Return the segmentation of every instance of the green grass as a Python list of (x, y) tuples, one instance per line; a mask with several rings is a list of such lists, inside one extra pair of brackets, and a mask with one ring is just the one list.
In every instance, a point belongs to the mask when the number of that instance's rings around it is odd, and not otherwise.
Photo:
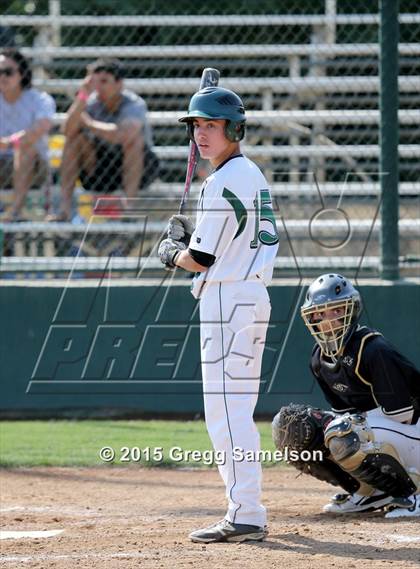
[[(31, 466), (93, 466), (104, 465), (129, 466), (135, 464), (146, 466), (181, 466), (202, 467), (209, 466), (209, 458), (206, 454), (198, 461), (191, 458), (178, 462), (170, 458), (170, 448), (179, 447), (184, 451), (191, 450), (210, 451), (212, 447), (203, 421), (114, 421), (88, 420), (84, 421), (50, 420), (48, 421), (0, 421), (0, 466), (6, 467)], [(273, 451), (274, 447), (271, 438), (271, 426), (269, 422), (259, 422), (258, 426), (261, 436), (261, 449)], [(115, 459), (107, 464), (99, 456), (100, 449), (106, 446), (115, 450)], [(123, 447), (142, 450), (150, 448), (150, 456), (145, 452), (133, 451), (128, 461), (121, 460), (124, 454)], [(154, 448), (162, 448), (162, 460), (153, 461)], [(271, 465), (270, 461), (262, 461), (263, 466)]]

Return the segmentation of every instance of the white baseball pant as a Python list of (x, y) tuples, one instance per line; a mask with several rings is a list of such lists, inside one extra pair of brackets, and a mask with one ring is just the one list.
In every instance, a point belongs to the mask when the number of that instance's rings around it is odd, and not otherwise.
[(420, 420), (414, 425), (403, 424), (388, 418), (378, 409), (367, 412), (367, 422), (374, 432), (376, 442), (387, 443), (393, 446), (398, 453), (401, 462), (405, 468), (412, 476), (415, 482), (420, 483)]
[(259, 460), (243, 461), (234, 460), (234, 448), (238, 446), (246, 454), (249, 450), (255, 456), (260, 449), (260, 439), (253, 417), (259, 390), (262, 359), (271, 309), (268, 293), (262, 281), (258, 279), (253, 281), (217, 282), (206, 283), (200, 302), (201, 357), (206, 426), (215, 450), (224, 453), (225, 463), (219, 466), (219, 471), (225, 484), (228, 503), (227, 520), (237, 523), (264, 526), (266, 522), (266, 509), (261, 503), (261, 488), (262, 470)]

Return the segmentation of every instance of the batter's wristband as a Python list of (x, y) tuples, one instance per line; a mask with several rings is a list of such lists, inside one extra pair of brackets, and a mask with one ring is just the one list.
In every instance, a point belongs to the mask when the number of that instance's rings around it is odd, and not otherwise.
[(10, 145), (15, 149), (19, 148), (19, 147), (21, 143), (21, 138), (19, 134), (17, 133), (15, 133), (10, 136)]
[(171, 263), (173, 267), (177, 267), (176, 262), (176, 260), (181, 252), (181, 250), (177, 250), (174, 254), (172, 258), (172, 259)]
[(82, 90), (79, 90), (77, 94), (77, 99), (84, 102), (88, 101), (89, 95), (86, 91)]

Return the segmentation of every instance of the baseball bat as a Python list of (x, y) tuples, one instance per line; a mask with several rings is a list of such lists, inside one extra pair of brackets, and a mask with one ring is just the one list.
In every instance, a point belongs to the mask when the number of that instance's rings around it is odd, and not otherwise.
[[(188, 198), (192, 182), (198, 162), (198, 150), (194, 141), (190, 141), (188, 158), (186, 176), (183, 194), (179, 208), (179, 213), (183, 214)], [(219, 81), (220, 73), (217, 69), (211, 68), (205, 68), (202, 73), (200, 84), (200, 89), (212, 86), (217, 86)]]

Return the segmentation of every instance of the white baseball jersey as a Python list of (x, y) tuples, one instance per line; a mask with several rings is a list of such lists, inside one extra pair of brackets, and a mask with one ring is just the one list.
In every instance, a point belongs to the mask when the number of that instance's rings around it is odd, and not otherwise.
[(206, 271), (196, 276), (193, 281), (192, 292), (196, 299), (200, 296), (204, 283), (252, 280), (258, 277), (267, 285), (271, 282), (275, 258), (277, 253), (279, 240), (272, 205), (270, 191), (266, 180), (258, 167), (251, 161), (242, 155), (236, 155), (223, 163), (207, 178), (202, 187), (198, 204), (196, 228), (191, 238), (189, 247), (194, 250), (214, 255), (216, 259), (213, 265)]

